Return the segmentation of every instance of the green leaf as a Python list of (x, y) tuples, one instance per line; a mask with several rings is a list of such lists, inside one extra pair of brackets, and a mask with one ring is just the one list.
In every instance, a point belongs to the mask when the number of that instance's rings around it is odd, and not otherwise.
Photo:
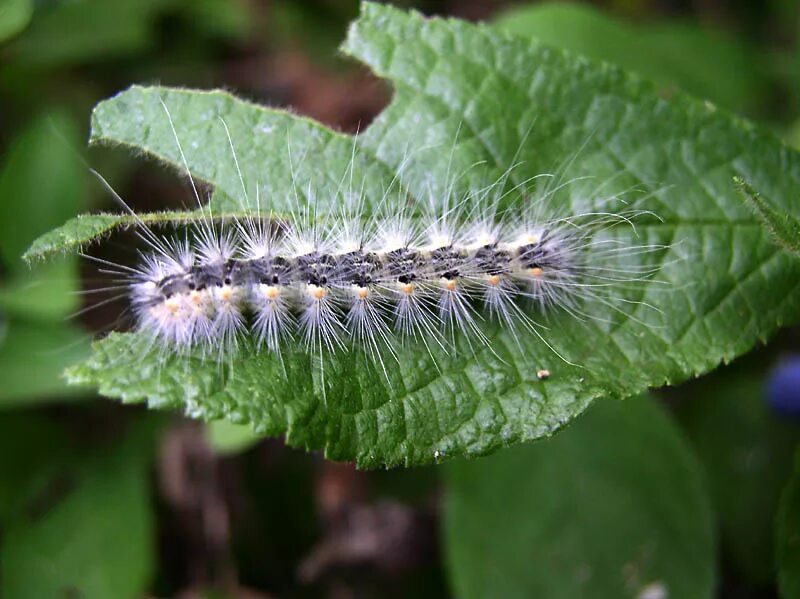
[(800, 446), (795, 457), (795, 465), (794, 472), (782, 493), (776, 525), (776, 551), (778, 570), (778, 585), (783, 599), (790, 599), (800, 596)]
[(5, 334), (0, 341), (0, 407), (75, 395), (75, 389), (67, 386), (61, 375), (66, 366), (86, 357), (90, 346), (87, 334), (65, 320), (76, 310), (80, 300), (77, 257), (71, 256), (31, 268), (22, 261), (21, 254), (34, 238), (76, 213), (82, 201), (85, 168), (81, 165), (76, 152), (78, 133), (77, 127), (69, 115), (61, 111), (51, 111), (42, 114), (29, 123), (13, 143), (0, 169), (0, 260), (6, 276), (0, 287), (0, 315), (4, 322)]
[(21, 320), (11, 320), (3, 325), (4, 333), (0, 339), (0, 408), (30, 403), (31, 401), (42, 402), (66, 396), (84, 395), (86, 391), (68, 386), (62, 376), (66, 367), (86, 358), (89, 352), (89, 338), (87, 333), (67, 323), (49, 322), (28, 322)]
[(81, 250), (92, 241), (102, 237), (119, 228), (134, 226), (138, 224), (159, 225), (193, 222), (197, 220), (200, 212), (166, 212), (136, 215), (136, 217), (129, 214), (122, 215), (112, 214), (106, 214), (80, 215), (69, 220), (65, 224), (38, 237), (21, 256), (25, 261), (31, 263), (50, 258), (66, 252)]
[[(98, 105), (93, 115), (93, 141), (128, 145), (182, 170), (182, 159), (164, 107), (168, 108), (191, 172), (217, 189), (211, 212), (219, 217), (261, 201), (262, 210), (281, 217), (311, 192), (319, 213), (338, 211), (343, 200), (342, 184), (352, 172), (354, 189), (363, 190), (368, 214), (396, 178), (386, 203), (443, 196), (453, 183), (456, 195), (498, 180), (514, 164), (509, 184), (518, 185), (536, 175), (562, 169), (565, 179), (590, 176), (611, 193), (640, 188), (644, 198), (637, 207), (653, 209), (663, 220), (641, 221), (636, 231), (616, 229), (608, 234), (627, 244), (672, 244), (657, 257), (659, 283), (644, 284), (635, 297), (656, 309), (629, 304), (622, 315), (606, 305), (583, 305), (591, 318), (582, 323), (560, 311), (548, 317), (547, 341), (579, 368), (564, 363), (537, 337), (523, 334), (518, 348), (509, 332), (487, 324), (493, 350), (464, 348), (446, 357), (410, 345), (398, 349), (398, 363), (388, 362), (386, 375), (356, 351), (327, 359), (324, 378), (309, 356), (288, 347), (282, 363), (247, 344), (222, 367), (195, 354), (167, 357), (136, 334), (114, 334), (96, 344), (94, 356), (68, 373), (72, 382), (99, 387), (103, 394), (157, 406), (183, 407), (191, 416), (253, 423), (260, 434), (285, 434), (289, 444), (323, 450), (330, 458), (355, 460), (361, 465), (421, 464), (456, 455), (476, 455), (552, 433), (600, 396), (620, 397), (702, 373), (744, 352), (800, 314), (800, 263), (776, 246), (740, 200), (731, 178), (738, 175), (753, 183), (781, 209), (796, 211), (800, 195), (800, 157), (767, 133), (712, 106), (678, 94), (665, 101), (649, 85), (609, 65), (596, 64), (526, 40), (456, 20), (430, 20), (383, 5), (365, 4), (343, 47), (396, 86), (393, 102), (357, 140), (331, 131), (307, 119), (243, 102), (225, 93), (134, 87)], [(587, 186), (565, 187), (552, 201), (566, 216), (587, 209)], [(55, 233), (69, 242), (77, 235), (72, 223)], [(244, 193), (231, 151), (231, 142), (241, 165)], [(541, 382), (535, 374), (547, 368), (553, 376)], [(508, 197), (509, 207), (524, 198)], [(453, 182), (450, 173), (466, 173)], [(221, 120), (231, 132), (230, 144)]]
[(249, 425), (236, 424), (222, 420), (208, 423), (206, 430), (206, 434), (209, 442), (215, 452), (221, 455), (234, 455), (243, 452), (255, 445), (262, 437), (255, 433)]
[(32, 0), (0, 0), (0, 43), (12, 37), (24, 29), (30, 21), (33, 11), (33, 5)]
[(232, 40), (245, 39), (252, 29), (254, 22), (254, 17), (251, 6), (243, 0), (193, 0), (186, 3), (185, 9), (194, 26), (207, 32), (211, 35)]
[(778, 244), (797, 255), (800, 255), (800, 219), (787, 212), (779, 212), (763, 199), (747, 182), (740, 178), (736, 178), (735, 182), (741, 191), (742, 196), (754, 213), (773, 237)]
[(445, 552), (455, 596), (467, 599), (475, 597), (535, 597), (543, 599), (585, 597), (616, 599), (626, 597), (711, 597), (714, 586), (714, 544), (712, 516), (699, 465), (674, 425), (659, 406), (645, 397), (620, 402), (605, 400), (598, 403), (566, 430), (552, 439), (519, 447), (484, 460), (453, 462), (446, 470), (448, 484), (444, 510)]
[(78, 465), (75, 477), (61, 491), (63, 497), (57, 493), (47, 502), (41, 501), (11, 523), (4, 534), (0, 555), (0, 587), (5, 598), (25, 598), (80, 596), (88, 599), (112, 597), (121, 599), (142, 597), (149, 585), (154, 565), (154, 542), (153, 515), (149, 484), (149, 463), (152, 453), (153, 435), (149, 425), (134, 431), (112, 452), (98, 454), (92, 459)]
[(0, 308), (8, 317), (42, 322), (63, 321), (56, 326), (60, 327), (65, 319), (78, 310), (80, 302), (80, 285), (78, 269), (78, 261), (76, 256), (67, 256), (50, 262), (35, 265), (29, 272), (20, 272), (4, 285), (0, 285)]
[(615, 18), (590, 5), (559, 2), (551, 2), (511, 8), (499, 14), (494, 21), (496, 27), (514, 34), (532, 37), (544, 43), (576, 52), (591, 58), (608, 61), (631, 70), (654, 81), (665, 91), (674, 91), (675, 86), (699, 97), (706, 98), (732, 109), (741, 110), (756, 107), (763, 99), (763, 92), (767, 87), (757, 50), (721, 30), (704, 29), (696, 23), (661, 20), (651, 23), (629, 23)]
[(69, 0), (50, 4), (41, 8), (29, 28), (7, 48), (7, 56), (16, 64), (40, 67), (54, 67), (87, 61), (106, 60), (146, 50), (156, 40), (154, 22), (155, 16), (167, 7), (175, 4), (177, 0), (117, 0), (110, 2), (103, 0)]
[(56, 422), (34, 414), (33, 410), (19, 411), (8, 411), (0, 412), (0, 525), (5, 528), (12, 519), (24, 511), (26, 501), (31, 500), (37, 490), (45, 487), (65, 465), (66, 458), (71, 457), (72, 447), (64, 431)]
[(75, 215), (83, 202), (85, 168), (81, 163), (75, 149), (79, 147), (77, 126), (69, 115), (60, 111), (51, 111), (41, 115), (31, 122), (11, 145), (0, 170), (0, 257), (15, 273), (28, 271), (19, 257), (35, 238)]
[(800, 426), (780, 419), (771, 412), (764, 396), (764, 377), (762, 372), (746, 368), (727, 367), (685, 388), (683, 402), (679, 405), (677, 414), (705, 469), (721, 532), (722, 547), (729, 561), (754, 583), (768, 583), (774, 576), (773, 544), (773, 523), (781, 489), (791, 468), (793, 451), (800, 439)]

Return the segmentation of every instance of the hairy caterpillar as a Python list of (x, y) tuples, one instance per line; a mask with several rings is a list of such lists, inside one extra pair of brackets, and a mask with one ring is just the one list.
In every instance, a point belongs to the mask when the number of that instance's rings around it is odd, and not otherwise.
[[(388, 184), (381, 198), (366, 198), (353, 177), (354, 160), (336, 189), (307, 191), (302, 200), (295, 183), (295, 206), (290, 215), (272, 215), (269, 198), (249, 198), (227, 125), (220, 118), (241, 183), (245, 216), (220, 222), (202, 201), (189, 174), (202, 216), (184, 236), (172, 239), (141, 224), (139, 234), (149, 247), (135, 266), (118, 266), (139, 328), (152, 343), (174, 352), (190, 351), (218, 359), (233, 356), (243, 338), (280, 357), (287, 345), (298, 346), (319, 357), (338, 351), (363, 351), (386, 372), (386, 358), (396, 358), (397, 344), (416, 343), (433, 357), (433, 350), (455, 351), (457, 339), (465, 339), (469, 347), (493, 345), (482, 324), (496, 320), (514, 336), (533, 335), (560, 356), (548, 341), (544, 321), (550, 312), (566, 312), (577, 319), (593, 318), (583, 307), (589, 301), (613, 307), (632, 300), (612, 295), (651, 278), (656, 270), (648, 261), (628, 260), (665, 249), (660, 245), (631, 245), (607, 233), (618, 226), (634, 227), (635, 221), (653, 213), (628, 206), (622, 193), (603, 194), (605, 183), (598, 184), (588, 193), (587, 204), (604, 207), (571, 215), (557, 214), (552, 200), (563, 188), (588, 181), (586, 177), (566, 179), (562, 172), (540, 174), (513, 185), (509, 178), (518, 164), (511, 164), (501, 177), (477, 188), (462, 189), (460, 173), (447, 173), (445, 185), (432, 186), (426, 199), (402, 197)], [(313, 197), (324, 192), (340, 199), (338, 213), (319, 214)], [(189, 167), (166, 105), (162, 103), (187, 174)], [(405, 161), (416, 160), (412, 151)]]

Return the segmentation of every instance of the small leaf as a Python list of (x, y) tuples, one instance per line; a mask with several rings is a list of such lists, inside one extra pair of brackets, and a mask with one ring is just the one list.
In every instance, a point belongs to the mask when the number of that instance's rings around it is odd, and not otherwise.
[(800, 220), (791, 213), (776, 210), (768, 203), (742, 178), (735, 178), (735, 183), (739, 189), (745, 201), (779, 245), (792, 252), (796, 255), (800, 255)]
[(518, 447), (487, 459), (455, 462), (446, 468), (448, 484), (444, 510), (445, 553), (455, 596), (467, 599), (477, 597), (534, 597), (545, 599), (584, 597), (616, 599), (623, 597), (711, 597), (714, 586), (714, 545), (712, 515), (698, 463), (665, 412), (647, 397), (624, 401), (600, 400), (570, 427), (552, 439)]
[(778, 573), (778, 584), (781, 595), (784, 599), (792, 599), (800, 596), (800, 446), (795, 454), (795, 465), (794, 472), (783, 491), (781, 498), (776, 524), (776, 550)]

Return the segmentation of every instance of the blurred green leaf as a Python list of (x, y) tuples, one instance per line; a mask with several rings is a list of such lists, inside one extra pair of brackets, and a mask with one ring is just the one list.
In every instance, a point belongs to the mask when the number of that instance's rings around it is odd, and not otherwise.
[(80, 304), (80, 285), (78, 269), (78, 261), (76, 256), (63, 256), (50, 262), (38, 264), (32, 267), (30, 272), (20, 272), (5, 284), (0, 285), (0, 310), (11, 318), (40, 321), (64, 321), (77, 310)]
[(337, 49), (347, 29), (348, 23), (358, 16), (359, 0), (341, 0), (334, 2), (323, 0), (308, 0), (301, 2), (284, 0), (273, 3), (271, 14), (270, 41), (280, 48), (291, 50), (299, 45), (309, 53), (315, 61), (333, 69), (340, 69), (344, 67), (342, 61), (335, 59)]
[(12, 144), (0, 169), (0, 256), (13, 273), (27, 270), (27, 266), (22, 263), (21, 256), (33, 239), (76, 214), (83, 202), (86, 167), (82, 165), (75, 148), (80, 147), (80, 134), (72, 118), (66, 112), (52, 111), (41, 115), (29, 124)]
[(86, 395), (85, 391), (77, 393), (75, 387), (69, 387), (61, 376), (65, 368), (88, 355), (90, 338), (88, 334), (67, 323), (38, 323), (19, 320), (11, 320), (6, 323), (5, 336), (0, 341), (0, 408), (17, 405), (21, 403), (40, 402), (71, 395)]
[(800, 446), (795, 455), (794, 471), (781, 496), (779, 509), (776, 524), (776, 551), (778, 575), (778, 584), (781, 595), (784, 599), (794, 599), (800, 596)]
[(744, 199), (753, 212), (772, 235), (776, 243), (795, 254), (800, 256), (800, 220), (790, 213), (777, 211), (754, 190), (747, 182), (740, 178), (736, 178), (735, 183), (739, 188)]
[(711, 510), (702, 479), (700, 465), (663, 409), (647, 397), (623, 401), (601, 400), (563, 432), (551, 439), (511, 449), (485, 460), (455, 462), (445, 470), (449, 484), (445, 502), (444, 534), (445, 552), (455, 595), (464, 599), (479, 597), (536, 597), (541, 599), (587, 597), (602, 599), (654, 597), (698, 598), (711, 597), (714, 587), (714, 540)]
[(30, 500), (33, 492), (42, 488), (65, 463), (72, 453), (72, 449), (63, 428), (54, 421), (46, 419), (29, 411), (3, 411), (0, 415), (0, 526), (6, 527), (12, 517), (19, 515), (26, 501)]
[(12, 37), (24, 29), (30, 21), (33, 11), (33, 4), (32, 0), (0, 0), (0, 43)]
[(206, 431), (209, 442), (216, 453), (223, 455), (234, 455), (242, 452), (253, 446), (264, 437), (255, 433), (250, 425), (241, 425), (221, 420), (211, 422), (206, 425)]
[(42, 114), (30, 123), (12, 144), (0, 170), (0, 254), (7, 276), (0, 286), (0, 311), (6, 321), (7, 331), (0, 344), (0, 407), (33, 401), (42, 401), (75, 394), (61, 377), (64, 367), (87, 353), (90, 338), (77, 327), (66, 321), (80, 304), (77, 256), (72, 256), (31, 268), (21, 260), (21, 254), (33, 238), (76, 213), (83, 200), (85, 170), (74, 148), (79, 146), (78, 128), (66, 112), (51, 111)]
[(50, 503), (28, 511), (10, 523), (5, 532), (0, 550), (0, 594), (7, 599), (74, 597), (89, 599), (139, 599), (148, 588), (155, 564), (153, 511), (149, 481), (149, 463), (152, 455), (153, 433), (149, 422), (147, 427), (139, 427), (108, 452), (97, 452), (77, 466), (76, 475), (66, 489), (66, 495), (50, 498)]
[(773, 524), (781, 489), (791, 470), (793, 451), (800, 439), (800, 427), (773, 414), (766, 403), (762, 372), (746, 369), (738, 372), (735, 367), (727, 367), (690, 385), (683, 392), (685, 399), (679, 406), (677, 415), (705, 468), (721, 531), (723, 549), (738, 569), (755, 583), (767, 583), (774, 577), (773, 542)]
[(36, 11), (30, 27), (6, 49), (8, 58), (16, 64), (40, 67), (53, 67), (89, 61), (104, 61), (147, 50), (155, 40), (154, 19), (159, 12), (176, 4), (179, 0), (63, 0)]
[(734, 110), (744, 110), (758, 106), (767, 87), (757, 50), (748, 46), (742, 39), (689, 22), (659, 22), (636, 24), (619, 20), (587, 4), (554, 2), (512, 8), (502, 13), (494, 20), (495, 27), (519, 35), (534, 37), (544, 43), (570, 50), (592, 58), (612, 62), (653, 80), (663, 87), (677, 86), (696, 96), (709, 99)]
[(252, 7), (247, 0), (184, 0), (185, 9), (196, 26), (211, 35), (233, 40), (246, 38), (250, 33), (253, 23)]

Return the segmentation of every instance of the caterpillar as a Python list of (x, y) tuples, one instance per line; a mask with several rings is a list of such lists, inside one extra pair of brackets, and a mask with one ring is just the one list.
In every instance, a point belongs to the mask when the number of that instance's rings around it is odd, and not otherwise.
[[(319, 356), (337, 352), (363, 351), (386, 372), (386, 358), (396, 358), (397, 344), (419, 344), (433, 357), (433, 350), (456, 351), (457, 339), (465, 339), (468, 347), (493, 347), (482, 326), (488, 321), (499, 322), (516, 339), (531, 334), (568, 362), (547, 340), (545, 320), (551, 312), (565, 312), (576, 319), (593, 318), (583, 307), (589, 301), (613, 307), (632, 300), (610, 294), (651, 279), (658, 268), (639, 257), (666, 249), (664, 245), (630, 245), (607, 233), (619, 225), (635, 228), (635, 221), (654, 213), (628, 207), (622, 193), (603, 194), (603, 183), (590, 192), (591, 205), (610, 208), (558, 216), (549, 204), (561, 189), (588, 180), (584, 176), (565, 180), (562, 172), (540, 174), (513, 185), (508, 181), (517, 164), (511, 165), (501, 177), (477, 189), (456, 192), (459, 176), (450, 176), (446, 186), (432, 186), (427, 202), (393, 193), (391, 182), (381, 198), (363, 198), (363, 190), (354, 189), (351, 160), (348, 189), (344, 177), (339, 189), (327, 191), (342, 199), (337, 214), (318, 214), (311, 191), (289, 215), (271, 215), (269, 199), (255, 198), (253, 210), (227, 126), (221, 119), (242, 186), (246, 215), (220, 222), (200, 199), (166, 104), (165, 111), (202, 215), (182, 237), (169, 238), (139, 222), (139, 235), (148, 247), (135, 266), (119, 266), (139, 331), (166, 351), (183, 352), (199, 349), (204, 356), (234, 356), (241, 340), (250, 339), (256, 348), (279, 356), (290, 345)], [(135, 217), (135, 213), (117, 196), (118, 201)]]

